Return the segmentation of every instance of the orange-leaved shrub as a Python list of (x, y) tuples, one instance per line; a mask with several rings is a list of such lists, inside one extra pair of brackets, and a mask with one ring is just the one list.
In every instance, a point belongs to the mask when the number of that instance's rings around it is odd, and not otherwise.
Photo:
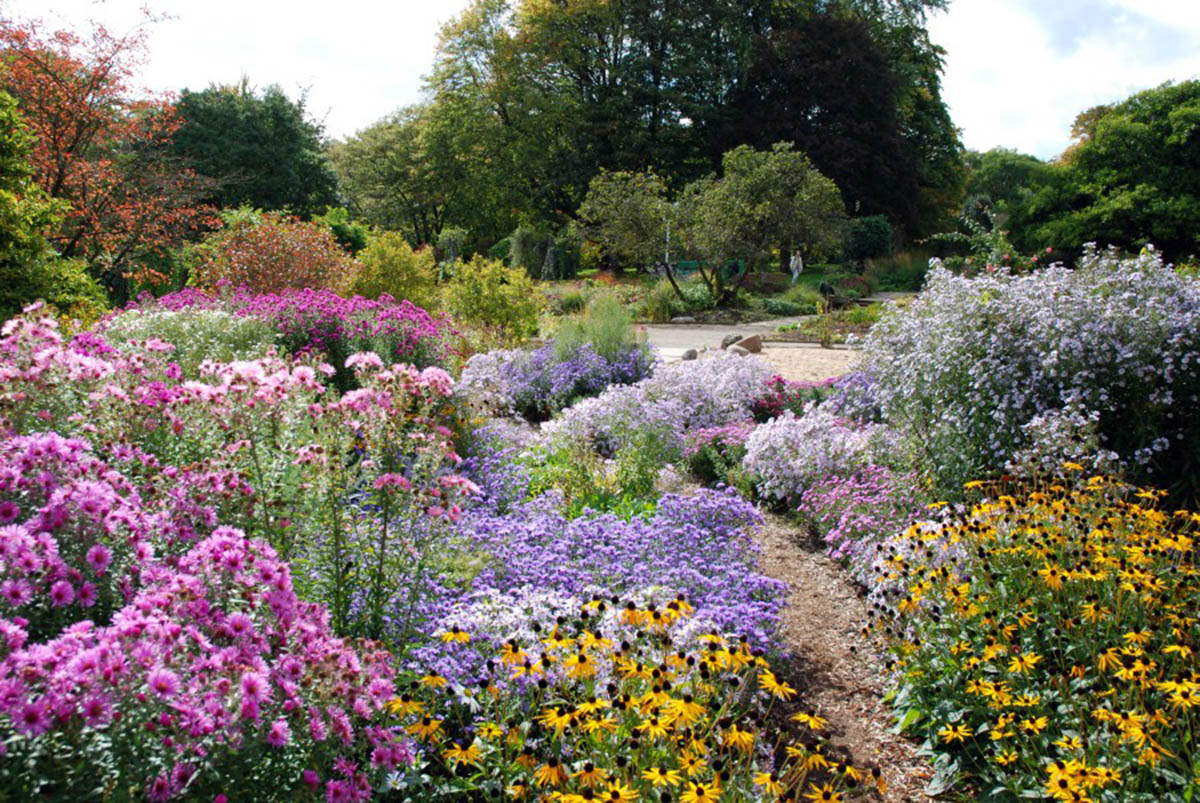
[(222, 214), (223, 225), (191, 250), (191, 284), (210, 290), (226, 282), (236, 287), (245, 286), (256, 292), (276, 292), (289, 288), (323, 289), (343, 285), (356, 270), (357, 264), (336, 241), (327, 226), (314, 222), (307, 222), (278, 213), (239, 209)]

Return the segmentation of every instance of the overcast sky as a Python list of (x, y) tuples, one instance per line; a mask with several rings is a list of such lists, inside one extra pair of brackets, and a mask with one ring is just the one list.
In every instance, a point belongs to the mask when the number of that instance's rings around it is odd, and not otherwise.
[[(1079, 111), (1164, 82), (1200, 78), (1200, 0), (951, 0), (949, 11), (931, 18), (931, 38), (948, 51), (942, 94), (968, 148), (982, 150), (1001, 145), (1049, 159), (1067, 147), (1071, 122)], [(211, 83), (234, 83), (244, 75), (258, 88), (277, 82), (292, 98), (306, 88), (308, 109), (332, 137), (346, 137), (392, 111), (419, 99), (421, 76), (430, 68), (439, 24), (465, 6), (468, 0), (346, 0), (317, 3), (275, 0), (155, 0), (153, 7), (174, 17), (151, 27), (150, 62), (142, 72), (142, 84), (157, 90), (203, 89)], [(0, 9), (7, 17), (41, 16), (58, 27), (81, 27), (88, 18), (100, 20), (116, 31), (127, 31), (140, 19), (138, 8), (148, 0), (0, 0)]]

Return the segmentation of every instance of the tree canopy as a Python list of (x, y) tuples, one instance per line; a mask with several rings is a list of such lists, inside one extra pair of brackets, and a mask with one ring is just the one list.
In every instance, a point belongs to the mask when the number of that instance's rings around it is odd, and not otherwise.
[(1181, 259), (1200, 252), (1200, 81), (1169, 83), (1135, 94), (1122, 102), (1094, 107), (1079, 113), (1072, 128), (1073, 144), (1056, 160), (1048, 162), (1004, 148), (967, 156), (965, 214), (982, 223), (984, 208), (991, 210), (1019, 249), (1028, 253), (1048, 248), (1065, 255), (1076, 254), (1089, 242), (1136, 251), (1148, 243), (1157, 246), (1169, 259)]
[(337, 179), (323, 151), (322, 127), (307, 116), (303, 95), (293, 102), (277, 84), (257, 92), (245, 78), (238, 85), (215, 86), (196, 92), (184, 89), (174, 107), (181, 123), (171, 139), (171, 153), (214, 183), (205, 200), (219, 207), (250, 206), (265, 210), (285, 210), (307, 217), (338, 201)]
[(745, 143), (761, 150), (778, 141), (794, 141), (819, 171), (838, 183), (855, 214), (884, 214), (902, 230), (917, 233), (957, 205), (961, 179), (961, 149), (940, 94), (941, 53), (924, 34), (924, 15), (944, 2), (728, 0), (571, 0), (477, 0), (443, 27), (425, 104), (380, 122), (332, 150), (348, 198), (376, 221), (403, 226), (414, 242), (429, 242), (442, 225), (467, 228), (477, 239), (504, 235), (523, 220), (559, 226), (574, 218), (597, 173), (640, 173), (651, 169), (670, 186), (680, 187), (722, 167), (723, 154)]
[(594, 178), (579, 212), (587, 231), (614, 259), (633, 267), (658, 269), (675, 285), (673, 262), (681, 258), (697, 261), (701, 277), (719, 303), (726, 303), (736, 290), (736, 283), (728, 282), (724, 271), (730, 260), (742, 260), (751, 268), (765, 266), (775, 248), (800, 250), (808, 255), (826, 254), (840, 246), (847, 220), (841, 194), (833, 181), (821, 174), (804, 154), (794, 150), (791, 143), (777, 143), (764, 151), (741, 145), (722, 156), (722, 176), (705, 176), (686, 185), (671, 202), (663, 179), (651, 172), (603, 172)]
[(103, 306), (103, 294), (99, 286), (84, 273), (80, 264), (63, 260), (55, 255), (43, 233), (58, 228), (67, 204), (50, 198), (33, 180), (33, 169), (29, 162), (32, 140), (16, 109), (16, 102), (9, 94), (0, 91), (0, 320), (19, 312), (25, 304), (41, 299), (56, 305), (63, 311), (73, 311), (81, 305), (98, 309)]
[(0, 60), (5, 68), (1, 83), (15, 99), (32, 135), (30, 161), (36, 182), (51, 197), (69, 204), (60, 226), (49, 234), (52, 245), (63, 257), (84, 259), (119, 301), (123, 300), (130, 275), (139, 273), (141, 259), (175, 246), (210, 219), (209, 211), (200, 201), (205, 183), (169, 155), (169, 144), (180, 120), (165, 99), (131, 90), (130, 78), (145, 52), (145, 28), (121, 38), (96, 25), (87, 37), (70, 31), (46, 31), (38, 21), (0, 20)]

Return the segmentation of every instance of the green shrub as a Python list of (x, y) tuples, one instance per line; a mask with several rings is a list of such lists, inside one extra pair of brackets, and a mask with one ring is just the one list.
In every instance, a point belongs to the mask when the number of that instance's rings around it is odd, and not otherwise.
[(493, 245), (488, 249), (487, 254), (488, 258), (499, 261), (507, 261), (511, 252), (512, 242), (511, 237), (506, 237)]
[(458, 264), (444, 294), (446, 308), (459, 323), (477, 330), (487, 343), (497, 345), (515, 345), (537, 333), (539, 318), (546, 300), (537, 290), (526, 272), (518, 267), (510, 268), (498, 261), (484, 258), (477, 255), (470, 262)]
[(861, 276), (850, 275), (838, 278), (834, 283), (834, 287), (838, 290), (840, 294), (853, 298), (862, 298), (870, 295), (873, 290), (872, 286), (869, 280)]
[(84, 324), (96, 321), (108, 308), (106, 295), (100, 284), (88, 274), (85, 263), (80, 260), (70, 260), (49, 255), (32, 262), (0, 261), (0, 322), (19, 312), (26, 305), (38, 300), (46, 302), (67, 318), (80, 319)]
[(255, 315), (240, 316), (226, 310), (195, 308), (179, 310), (158, 310), (146, 311), (135, 309), (123, 312), (101, 325), (100, 332), (108, 342), (117, 348), (125, 348), (130, 340), (145, 342), (153, 337), (176, 346), (170, 359), (179, 365), (186, 377), (198, 377), (198, 367), (205, 359), (220, 362), (257, 359), (265, 356), (269, 348), (277, 343), (279, 337), (271, 322)]
[(662, 278), (636, 305), (636, 317), (640, 320), (656, 323), (668, 322), (673, 317), (683, 311), (683, 307), (668, 280)]
[(712, 309), (715, 305), (715, 301), (708, 286), (701, 281), (691, 281), (680, 284), (680, 288), (687, 310), (698, 311)]
[(313, 221), (324, 223), (329, 229), (334, 238), (350, 256), (355, 256), (367, 246), (370, 235), (369, 227), (363, 223), (351, 220), (348, 211), (343, 207), (327, 207), (323, 215), (313, 217)]
[(588, 305), (589, 294), (584, 289), (573, 289), (568, 291), (557, 299), (558, 312), (562, 314), (575, 314), (583, 311)]
[(510, 236), (511, 245), (508, 257), (508, 265), (522, 268), (532, 277), (540, 277), (550, 237), (544, 232), (529, 226), (523, 225), (516, 228)]
[(796, 302), (781, 298), (767, 298), (764, 302), (765, 309), (770, 315), (783, 316), (811, 315), (817, 313), (818, 305), (814, 302)]
[(602, 294), (596, 297), (583, 313), (564, 322), (555, 333), (555, 352), (560, 361), (568, 360), (584, 343), (591, 344), (596, 353), (610, 362), (615, 362), (637, 342), (632, 319), (627, 309), (612, 295)]
[(846, 259), (856, 262), (887, 256), (892, 251), (892, 229), (886, 217), (882, 215), (872, 215), (851, 220), (848, 228), (844, 247)]
[(426, 247), (414, 251), (404, 236), (397, 232), (379, 232), (373, 234), (359, 257), (360, 265), (344, 288), (347, 294), (355, 294), (374, 299), (385, 293), (397, 300), (407, 299), (416, 305), (425, 309), (436, 307), (438, 301), (437, 278), (437, 267), (432, 250)]
[(931, 254), (924, 250), (898, 252), (888, 257), (875, 261), (866, 275), (880, 291), (919, 292), (923, 285)]
[(442, 230), (437, 239), (437, 248), (441, 255), (443, 262), (453, 264), (462, 258), (469, 235), (468, 230), (458, 227), (449, 227)]
[(783, 298), (790, 302), (812, 310), (812, 312), (802, 314), (814, 314), (818, 311), (823, 300), (821, 295), (815, 288), (802, 284), (797, 284), (783, 294)]

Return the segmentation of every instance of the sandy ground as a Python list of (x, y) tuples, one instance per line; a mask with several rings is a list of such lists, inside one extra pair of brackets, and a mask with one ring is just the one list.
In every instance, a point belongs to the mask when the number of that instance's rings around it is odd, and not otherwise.
[(798, 344), (785, 346), (765, 345), (761, 356), (767, 360), (784, 378), (795, 381), (818, 381), (845, 374), (858, 356), (858, 351), (844, 348), (828, 349), (815, 345)]

